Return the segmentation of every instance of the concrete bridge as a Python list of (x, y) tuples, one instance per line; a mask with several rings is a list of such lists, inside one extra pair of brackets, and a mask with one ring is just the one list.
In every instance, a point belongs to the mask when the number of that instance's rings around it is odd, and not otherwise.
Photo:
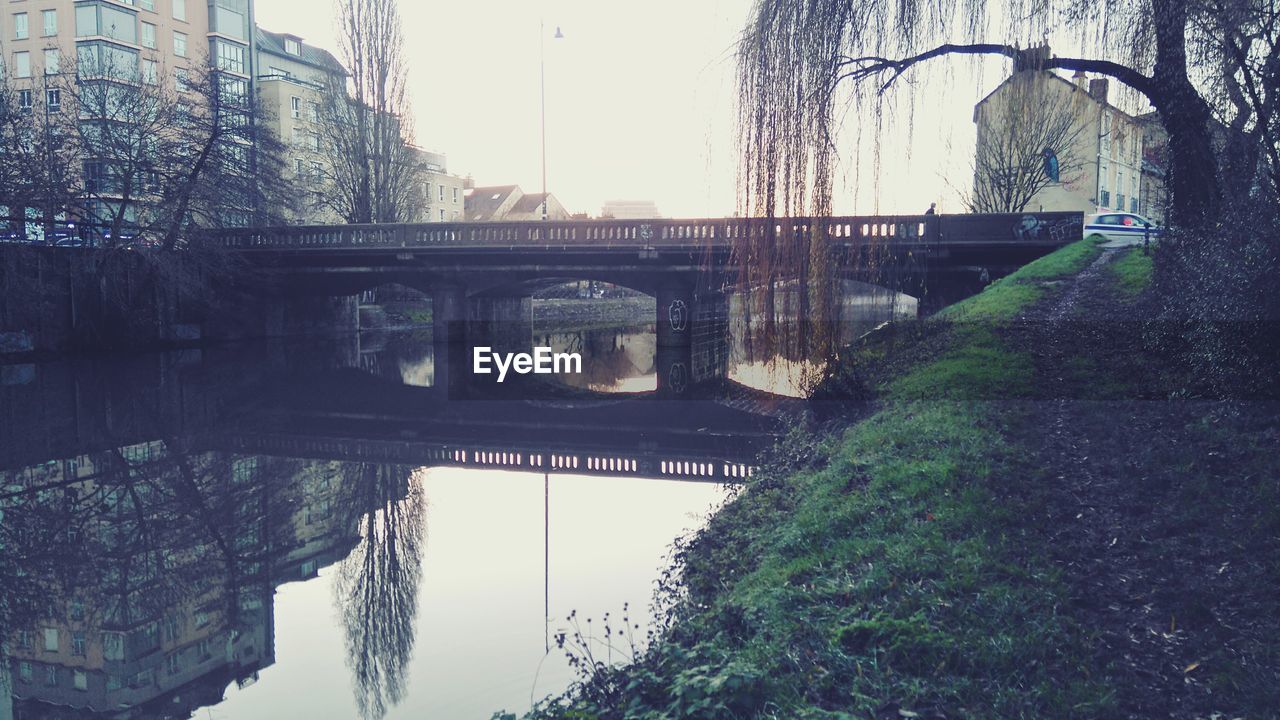
[(393, 283), (417, 289), (431, 296), (436, 337), (453, 341), (465, 335), (469, 326), (501, 327), (511, 334), (516, 347), (532, 321), (532, 297), (538, 290), (568, 281), (595, 280), (624, 286), (657, 298), (657, 345), (667, 349), (660, 364), (699, 382), (721, 374), (728, 311), (726, 293), (741, 276), (734, 244), (750, 238), (779, 245), (789, 238), (809, 237), (824, 241), (841, 278), (869, 283), (921, 299), (925, 308), (936, 308), (981, 290), (987, 283), (1081, 236), (1082, 218), (1080, 213), (1034, 213), (1006, 215), (915, 215), (769, 219), (745, 218), (676, 220), (313, 226), (218, 231), (203, 240), (242, 255), (261, 273), (262, 285), (273, 298), (262, 304), (269, 335), (358, 326), (352, 298), (370, 288)]

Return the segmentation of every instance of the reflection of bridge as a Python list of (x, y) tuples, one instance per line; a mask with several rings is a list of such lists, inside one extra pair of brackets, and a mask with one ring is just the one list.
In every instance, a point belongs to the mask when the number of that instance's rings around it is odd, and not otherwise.
[(218, 231), (207, 240), (240, 253), (262, 272), (276, 300), (258, 303), (251, 312), (262, 315), (254, 333), (277, 334), (359, 326), (353, 296), (379, 285), (397, 283), (431, 295), (436, 337), (457, 338), (468, 324), (482, 323), (524, 326), (531, 323), (533, 293), (549, 285), (572, 280), (598, 280), (633, 288), (657, 298), (658, 346), (665, 348), (663, 366), (687, 374), (693, 382), (722, 376), (726, 307), (724, 290), (740, 273), (732, 247), (743, 239), (777, 245), (792, 237), (808, 237), (827, 244), (841, 276), (913, 295), (933, 307), (978, 291), (987, 282), (1080, 237), (1082, 217), (1079, 213), (1041, 213), (1020, 215), (884, 216), (814, 218), (488, 223), (291, 227)]
[(273, 395), (239, 419), (232, 433), (218, 433), (201, 442), (205, 448), (286, 457), (594, 475), (664, 477), (676, 479), (730, 482), (748, 475), (759, 453), (776, 438), (776, 419), (759, 412), (795, 410), (799, 402), (739, 387), (727, 388), (735, 405), (752, 405), (752, 410), (739, 409), (715, 400), (666, 400), (654, 395), (627, 396), (623, 399), (567, 402), (450, 401), (434, 388), (410, 388), (347, 370), (337, 375), (321, 375)]
[[(25, 383), (0, 387), (0, 418), (6, 418), (6, 441), (0, 444), (0, 470), (14, 469), (160, 439), (179, 442), (194, 448), (283, 457), (517, 469), (539, 472), (666, 477), (693, 480), (721, 480), (739, 478), (775, 436), (776, 414), (795, 409), (796, 401), (721, 383), (704, 386), (682, 401), (655, 394), (540, 401), (451, 400), (447, 387), (414, 387), (358, 370), (358, 348), (317, 346), (286, 355), (267, 349), (233, 348), (224, 359), (213, 349), (194, 359), (184, 354), (86, 364), (33, 365)], [(183, 358), (202, 361), (183, 365)]]

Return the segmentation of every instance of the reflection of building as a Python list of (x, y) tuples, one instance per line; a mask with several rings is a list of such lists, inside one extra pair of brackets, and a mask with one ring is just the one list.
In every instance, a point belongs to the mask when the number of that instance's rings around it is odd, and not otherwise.
[[(976, 105), (974, 113), (979, 146), (1005, 138), (1017, 131), (1009, 125), (1018, 121), (1019, 113), (1009, 111), (1010, 104), (1032, 102), (1075, 116), (1077, 129), (1072, 147), (1051, 149), (1061, 158), (1072, 156), (1081, 167), (1079, 172), (1039, 191), (1026, 206), (1027, 211), (1077, 211), (1091, 213), (1101, 208), (1138, 212), (1144, 210), (1142, 173), (1144, 150), (1144, 128), (1142, 123), (1109, 103), (1109, 84), (1106, 78), (1089, 78), (1079, 71), (1070, 81), (1050, 71), (1025, 70), (1015, 73)], [(974, 183), (983, 182), (980, 172)]]
[(554, 221), (570, 220), (570, 215), (552, 193), (545, 196), (541, 193), (526, 195), (517, 185), (508, 186), (476, 187), (466, 197), (466, 221), (471, 222), (505, 222), (536, 221), (542, 219), (544, 197), (546, 201), (547, 219)]
[(347, 74), (341, 63), (328, 52), (305, 43), (296, 36), (271, 32), (258, 28), (256, 32), (257, 85), (259, 97), (265, 111), (264, 121), (288, 147), (286, 177), (294, 180), (300, 190), (309, 189), (313, 194), (303, 211), (290, 220), (313, 223), (335, 223), (341, 221), (336, 212), (317, 202), (317, 197), (325, 193), (330, 161), (325, 151), (321, 121), (326, 92), (333, 88), (345, 88)]
[(600, 214), (601, 218), (624, 220), (659, 219), (663, 217), (659, 211), (655, 202), (647, 200), (638, 201), (614, 200), (605, 202)]
[(273, 591), (279, 582), (313, 576), (319, 568), (344, 557), (359, 540), (343, 465), (208, 453), (174, 453), (162, 442), (152, 442), (0, 474), (0, 485), (10, 488), (66, 487), (56, 492), (32, 492), (4, 506), (10, 526), (61, 527), (45, 547), (9, 548), (25, 559), (25, 586), (5, 589), (22, 608), (4, 648), (18, 718), (46, 718), (155, 711), (166, 717), (186, 717), (200, 707), (221, 701), (227, 684), (252, 682), (258, 671), (274, 662)]

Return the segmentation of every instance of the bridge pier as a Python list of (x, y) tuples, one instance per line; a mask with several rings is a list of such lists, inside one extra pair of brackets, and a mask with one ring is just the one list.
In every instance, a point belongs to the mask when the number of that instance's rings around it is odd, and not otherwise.
[(491, 347), (496, 351), (519, 353), (530, 352), (533, 334), (533, 296), (477, 296), (469, 299), (467, 305), (467, 334), (470, 345), (481, 344)]
[(436, 344), (451, 344), (464, 338), (467, 305), (465, 288), (453, 285), (444, 285), (431, 289), (433, 340)]

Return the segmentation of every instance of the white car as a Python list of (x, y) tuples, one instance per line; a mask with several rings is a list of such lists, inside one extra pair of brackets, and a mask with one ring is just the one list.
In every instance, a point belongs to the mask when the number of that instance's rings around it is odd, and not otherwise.
[(1144, 241), (1148, 232), (1153, 240), (1159, 237), (1160, 229), (1157, 224), (1140, 215), (1122, 212), (1106, 212), (1086, 216), (1084, 222), (1083, 237), (1087, 239), (1100, 239), (1110, 241), (1127, 241), (1139, 243)]

